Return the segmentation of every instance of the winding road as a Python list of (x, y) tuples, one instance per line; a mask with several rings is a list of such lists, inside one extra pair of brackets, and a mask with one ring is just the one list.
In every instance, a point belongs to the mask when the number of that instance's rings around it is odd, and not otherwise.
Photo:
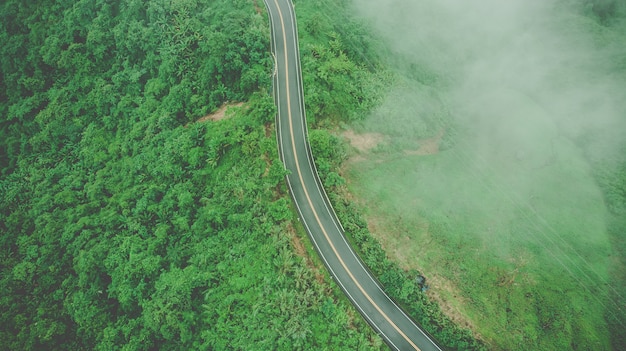
[(285, 166), (290, 172), (287, 179), (291, 194), (299, 212), (300, 218), (322, 259), (333, 277), (357, 309), (392, 349), (432, 351), (441, 350), (432, 339), (412, 321), (396, 303), (389, 298), (346, 241), (343, 229), (332, 208), (324, 191), (316, 171), (308, 142), (298, 44), (296, 19), (291, 0), (264, 0), (269, 14), (271, 29), (272, 49), (276, 62), (274, 77), (274, 97), (278, 110), (276, 124), (280, 156)]

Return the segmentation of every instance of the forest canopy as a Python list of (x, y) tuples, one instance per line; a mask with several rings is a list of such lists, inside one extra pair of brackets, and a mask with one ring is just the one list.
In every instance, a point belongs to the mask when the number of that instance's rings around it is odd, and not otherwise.
[[(293, 215), (282, 184), (285, 172), (277, 154), (272, 122), (276, 111), (271, 95), (271, 64), (268, 23), (260, 1), (230, 0), (143, 1), (133, 0), (28, 1), (7, 0), (0, 7), (0, 243), (3, 249), (0, 254), (0, 339), (8, 350), (116, 350), (255, 349), (278, 350), (309, 349), (378, 349), (383, 344), (343, 300), (334, 296), (323, 278), (317, 277), (294, 248), (295, 232), (289, 223)], [(196, 121), (230, 100), (244, 103), (229, 109), (223, 121)]]

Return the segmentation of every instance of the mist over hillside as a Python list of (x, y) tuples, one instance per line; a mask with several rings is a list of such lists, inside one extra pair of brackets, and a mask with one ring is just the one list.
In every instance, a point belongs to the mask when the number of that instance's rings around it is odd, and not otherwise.
[[(624, 49), (616, 38), (606, 37), (607, 30), (589, 18), (572, 15), (575, 6), (562, 1), (496, 1), (466, 2), (458, 0), (430, 1), (356, 0), (355, 10), (374, 23), (394, 54), (412, 58), (416, 64), (428, 67), (438, 75), (439, 83), (448, 86), (450, 93), (447, 97), (454, 107), (454, 117), (475, 129), (481, 138), (491, 135), (495, 137), (506, 136), (510, 128), (494, 131), (494, 125), (504, 124), (521, 117), (511, 113), (510, 99), (530, 99), (546, 112), (541, 121), (528, 120), (516, 124), (517, 134), (521, 133), (530, 138), (545, 127), (545, 123), (554, 123), (565, 136), (576, 138), (593, 131), (606, 133), (603, 142), (613, 150), (623, 139), (621, 133), (625, 125), (626, 93), (620, 86), (626, 79), (623, 70), (620, 75), (615, 75), (615, 67), (624, 66), (623, 57)], [(603, 36), (601, 44), (594, 40), (594, 35)], [(512, 152), (518, 151), (515, 145)]]
[[(613, 329), (612, 344), (616, 349), (616, 331), (625, 326), (623, 276), (623, 253), (616, 244), (623, 239), (624, 226), (609, 218), (620, 217), (597, 174), (615, 171), (624, 165), (626, 118), (626, 61), (624, 5), (609, 1), (464, 1), (354, 0), (354, 11), (374, 25), (388, 49), (387, 59), (409, 83), (396, 84), (384, 103), (363, 124), (366, 131), (387, 134), (391, 143), (412, 137), (417, 142), (444, 138), (438, 155), (387, 161), (372, 167), (363, 165), (352, 173), (359, 175), (370, 202), (389, 197), (393, 187), (395, 199), (376, 208), (406, 219), (407, 228), (430, 227), (430, 232), (407, 234), (417, 248), (426, 240), (439, 240), (442, 249), (413, 251), (404, 243), (404, 257), (416, 256), (414, 266), (421, 269), (433, 268), (433, 273), (453, 282), (466, 296), (472, 321), (494, 324), (493, 336), (506, 331), (511, 344), (496, 346), (505, 349), (526, 344), (545, 349), (567, 345), (569, 341), (596, 349), (609, 349), (607, 329)], [(488, 287), (493, 262), (500, 262), (511, 275)], [(607, 322), (592, 313), (593, 309), (605, 310)], [(509, 290), (494, 292), (513, 281)], [(396, 147), (407, 155), (405, 143)], [(465, 303), (455, 297), (451, 305)], [(437, 271), (436, 264), (451, 266)], [(566, 321), (555, 325), (554, 318)], [(449, 252), (454, 248), (466, 253)]]

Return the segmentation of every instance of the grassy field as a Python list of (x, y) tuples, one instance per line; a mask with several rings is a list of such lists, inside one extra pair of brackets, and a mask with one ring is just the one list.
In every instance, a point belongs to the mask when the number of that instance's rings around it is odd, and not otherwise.
[[(362, 202), (373, 231), (380, 239), (391, 256), (395, 256), (404, 267), (417, 269), (425, 273), (431, 282), (431, 294), (450, 311), (458, 311), (458, 319), (468, 323), (496, 348), (515, 349), (530, 342), (543, 349), (554, 347), (565, 348), (581, 330), (588, 330), (584, 338), (589, 347), (601, 343), (603, 349), (607, 348), (606, 324), (603, 319), (603, 299), (606, 274), (609, 245), (604, 225), (605, 212), (601, 194), (582, 159), (573, 146), (564, 140), (554, 145), (560, 157), (545, 167), (534, 166), (532, 160), (546, 158), (551, 155), (534, 154), (519, 162), (515, 157), (494, 162), (472, 152), (478, 146), (460, 142), (451, 149), (430, 155), (411, 155), (404, 151), (378, 152), (368, 161), (351, 163), (347, 175), (351, 185), (350, 189)], [(494, 146), (492, 158), (500, 158)]]
[[(468, 63), (453, 64), (448, 72), (427, 61), (439, 50), (426, 39), (419, 41), (424, 55), (410, 57), (410, 48), (390, 49), (388, 62), (399, 71), (382, 104), (363, 121), (346, 126), (353, 149), (343, 171), (349, 190), (365, 214), (372, 233), (381, 241), (389, 256), (405, 268), (423, 271), (430, 285), (429, 293), (455, 321), (474, 330), (493, 350), (531, 350), (611, 350), (621, 343), (609, 332), (626, 323), (618, 310), (623, 307), (623, 282), (608, 274), (619, 260), (611, 243), (618, 239), (607, 230), (609, 214), (603, 191), (597, 183), (594, 158), (603, 158), (599, 140), (594, 148), (580, 141), (622, 127), (624, 104), (610, 99), (623, 90), (623, 69), (606, 50), (619, 34), (570, 13), (554, 19), (544, 36), (561, 43), (590, 40), (604, 53), (601, 69), (590, 67), (585, 44), (568, 51), (584, 54), (586, 60), (570, 61), (571, 66), (538, 67), (529, 71), (536, 60), (557, 55), (552, 49), (530, 47), (537, 51), (520, 60), (516, 48), (479, 48), (490, 52), (466, 55)], [(500, 66), (523, 68), (513, 72), (504, 72)], [(617, 69), (608, 75), (603, 69)], [(402, 26), (402, 19), (392, 25)]]
[[(366, 153), (362, 152), (347, 167), (348, 188), (360, 199), (372, 230), (383, 243), (388, 253), (407, 268), (415, 268), (426, 273), (432, 285), (431, 294), (461, 321), (471, 326), (496, 348), (517, 349), (529, 343), (543, 349), (566, 348), (582, 334), (581, 344), (594, 349), (608, 349), (608, 337), (604, 314), (609, 246), (605, 223), (606, 211), (600, 190), (593, 179), (590, 168), (577, 147), (569, 140), (559, 136), (556, 126), (545, 125), (545, 138), (526, 140), (514, 128), (506, 142), (517, 141), (520, 148), (514, 153), (502, 152), (498, 139), (487, 135), (477, 139), (463, 136), (473, 133), (467, 129), (449, 149), (420, 151), (419, 141), (410, 149), (411, 139), (388, 129), (378, 146)], [(393, 117), (388, 110), (383, 113), (374, 113), (361, 132), (379, 132), (374, 125), (386, 126), (383, 119)], [(538, 116), (543, 112), (521, 97), (512, 95), (511, 101), (526, 105), (516, 113)], [(422, 144), (443, 143), (445, 137), (422, 139)]]

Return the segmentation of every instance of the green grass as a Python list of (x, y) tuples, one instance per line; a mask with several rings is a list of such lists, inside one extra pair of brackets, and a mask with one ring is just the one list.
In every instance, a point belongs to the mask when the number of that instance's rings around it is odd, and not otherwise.
[[(563, 160), (539, 170), (520, 165), (512, 169), (506, 164), (473, 158), (471, 146), (461, 145), (433, 156), (404, 156), (396, 158), (392, 152), (379, 163), (355, 163), (350, 170), (351, 190), (368, 204), (375, 204), (367, 216), (383, 218), (385, 223), (402, 233), (382, 240), (388, 242), (388, 252), (400, 251), (406, 258), (405, 264), (450, 282), (468, 299), (462, 307), (475, 323), (480, 333), (505, 349), (516, 348), (516, 341), (530, 341), (543, 349), (548, 345), (565, 346), (554, 342), (569, 340), (575, 328), (594, 329), (588, 340), (608, 341), (601, 302), (595, 301), (605, 293), (596, 284), (607, 280), (606, 269), (609, 245), (604, 224), (605, 211), (600, 192), (576, 150), (565, 142), (559, 145)], [(556, 322), (539, 309), (546, 309), (560, 318)], [(546, 323), (566, 323), (570, 327), (563, 329), (556, 325), (545, 327)], [(545, 328), (564, 334), (557, 339)], [(520, 191), (519, 185), (536, 184)], [(504, 332), (508, 335), (505, 341), (497, 335)], [(579, 172), (571, 172), (578, 162)], [(401, 223), (393, 225), (399, 217)]]
[(404, 7), (389, 8), (376, 2), (358, 1), (358, 11), (371, 20), (388, 43), (388, 51), (380, 51), (381, 62), (396, 73), (380, 105), (363, 120), (343, 127), (362, 133), (377, 133), (381, 142), (369, 151), (352, 150), (352, 158), (343, 166), (348, 188), (389, 257), (406, 269), (418, 269), (432, 285), (428, 293), (457, 323), (470, 327), (491, 349), (500, 350), (600, 350), (623, 350), (624, 305), (624, 228), (623, 221), (624, 181), (618, 165), (624, 163), (623, 149), (625, 67), (623, 57), (624, 20), (617, 17), (607, 26), (573, 8), (577, 5), (563, 1), (553, 8), (538, 9), (532, 26), (517, 27), (498, 16), (482, 17), (494, 3), (463, 16), (435, 2), (406, 3)]
[[(382, 132), (387, 139), (367, 156), (367, 161), (349, 163), (347, 174), (350, 191), (359, 198), (368, 219), (384, 229), (374, 233), (383, 243), (388, 253), (406, 268), (418, 268), (434, 281), (431, 294), (448, 306), (448, 310), (457, 309), (493, 349), (569, 349), (574, 342), (581, 349), (610, 349), (608, 329), (604, 320), (608, 259), (610, 248), (605, 222), (607, 214), (600, 189), (595, 182), (591, 170), (580, 149), (560, 133), (541, 108), (527, 97), (514, 91), (504, 92), (497, 98), (511, 106), (511, 114), (491, 126), (491, 132), (465, 125), (453, 128), (445, 125), (446, 105), (433, 89), (416, 84), (412, 86), (414, 93), (407, 92), (407, 82), (400, 82), (401, 88), (391, 90), (390, 98), (364, 122), (355, 127), (362, 132)], [(452, 146), (435, 154), (418, 156), (406, 153), (419, 147), (419, 140), (440, 129), (456, 130)], [(426, 109), (428, 118), (414, 118)], [(406, 129), (390, 121), (405, 121)], [(411, 114), (417, 104), (427, 107)], [(408, 113), (400, 107), (407, 106)]]

